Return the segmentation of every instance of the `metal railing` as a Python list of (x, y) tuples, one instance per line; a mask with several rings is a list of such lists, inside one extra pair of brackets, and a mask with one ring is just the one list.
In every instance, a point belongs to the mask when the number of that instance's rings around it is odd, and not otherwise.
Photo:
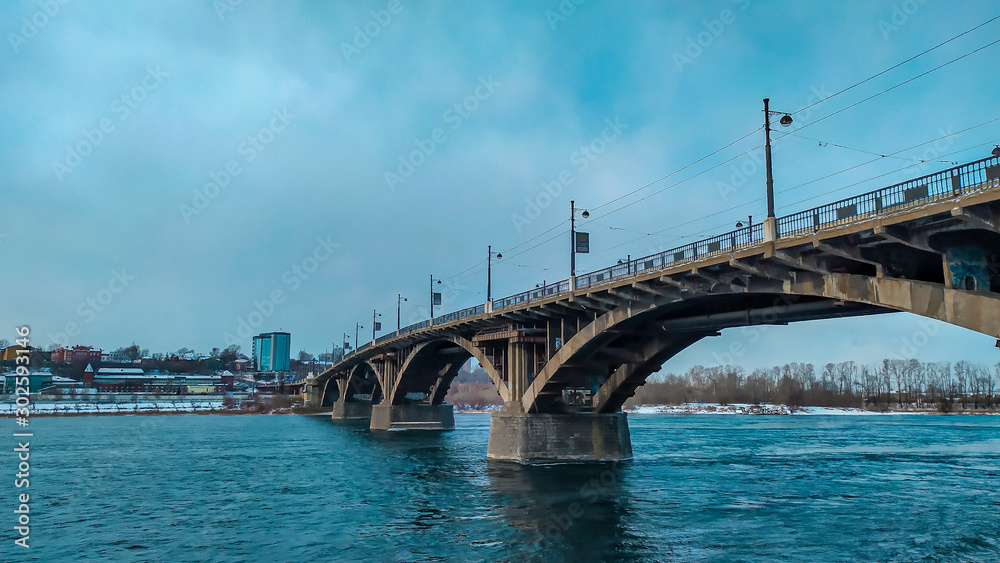
[(997, 157), (992, 157), (892, 185), (884, 188), (790, 215), (778, 219), (778, 236), (817, 232), (822, 228), (844, 225), (863, 218), (905, 208), (916, 207), (939, 200), (958, 196), (996, 184), (1000, 178), (1000, 168)]
[[(821, 206), (782, 217), (777, 219), (777, 237), (817, 232), (823, 228), (837, 227), (873, 216), (906, 208), (914, 208), (938, 201), (982, 190), (1000, 187), (1000, 157), (990, 157)], [(764, 241), (763, 224), (757, 223), (692, 243), (581, 275), (576, 277), (576, 289), (586, 289), (609, 284), (614, 281), (680, 264), (732, 253), (751, 247)], [(524, 304), (569, 293), (571, 282), (567, 279), (493, 301), (493, 312)], [(486, 305), (479, 305), (434, 318), (434, 326), (484, 314)], [(430, 322), (426, 320), (403, 328), (398, 332), (399, 336), (430, 327)], [(393, 332), (374, 341), (378, 344), (396, 337), (397, 333)], [(368, 343), (355, 350), (352, 355), (372, 345)]]

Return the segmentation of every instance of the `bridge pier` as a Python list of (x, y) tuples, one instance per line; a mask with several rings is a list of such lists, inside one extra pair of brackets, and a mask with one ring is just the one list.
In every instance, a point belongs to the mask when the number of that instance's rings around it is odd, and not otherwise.
[(532, 414), (496, 411), (492, 412), (487, 457), (489, 459), (523, 462), (540, 461), (614, 461), (631, 459), (633, 455), (626, 413)]
[(434, 405), (420, 404), (400, 405), (381, 404), (372, 406), (370, 430), (451, 430), (455, 428), (453, 407), (449, 404)]
[(371, 419), (372, 414), (372, 405), (370, 402), (350, 401), (339, 401), (334, 403), (331, 415), (332, 419), (341, 420)]

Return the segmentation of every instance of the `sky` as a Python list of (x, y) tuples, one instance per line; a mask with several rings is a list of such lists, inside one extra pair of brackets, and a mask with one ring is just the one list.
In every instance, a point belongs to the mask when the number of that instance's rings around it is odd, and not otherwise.
[[(15, 326), (29, 325), (33, 345), (80, 344), (111, 350), (134, 342), (154, 353), (189, 348), (202, 352), (235, 343), (250, 351), (252, 334), (280, 329), (292, 333), (292, 349), (318, 354), (345, 340), (369, 341), (374, 313), (385, 329), (407, 324), (427, 319), (431, 278), (443, 280), (443, 313), (485, 302), (487, 247), (504, 254), (491, 262), (494, 299), (568, 277), (569, 202), (591, 212), (577, 227), (591, 234), (592, 253), (578, 256), (577, 272), (596, 270), (625, 258), (645, 256), (730, 230), (749, 215), (764, 218), (762, 99), (769, 96), (772, 110), (795, 113), (793, 127), (775, 130), (773, 155), (777, 214), (784, 215), (984, 157), (1000, 139), (999, 44), (978, 50), (1000, 36), (999, 19), (830, 99), (826, 98), (1000, 15), (995, 2), (929, 0), (610, 2), (562, 0), (509, 2), (301, 1), (208, 0), (167, 3), (47, 0), (0, 3), (0, 115), (6, 132), (0, 139), (3, 203), (0, 207), (1, 338), (15, 339)], [(791, 362), (874, 361), (893, 355), (932, 361), (999, 361), (993, 338), (904, 313), (727, 331), (685, 350), (663, 369), (736, 362), (750, 368)]]

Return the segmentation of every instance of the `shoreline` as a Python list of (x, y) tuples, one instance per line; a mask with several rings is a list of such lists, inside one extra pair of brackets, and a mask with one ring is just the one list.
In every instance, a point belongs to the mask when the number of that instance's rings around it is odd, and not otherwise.
[[(327, 416), (331, 414), (331, 409), (327, 407), (322, 408), (294, 406), (259, 410), (225, 406), (214, 401), (208, 401), (201, 403), (107, 403), (40, 403), (42, 410), (36, 410), (36, 403), (31, 404), (29, 417), (145, 416), (193, 414), (198, 415), (284, 415)], [(626, 414), (645, 415), (810, 416), (876, 416), (899, 415), (1000, 415), (1000, 409), (956, 409), (948, 413), (933, 409), (915, 410), (911, 409), (878, 411), (849, 407), (789, 407), (785, 405), (722, 404), (708, 403), (688, 403), (677, 405), (641, 405), (624, 410)], [(489, 415), (497, 409), (456, 409), (455, 414)], [(16, 410), (0, 407), (0, 416), (14, 418)], [(106, 408), (121, 405), (127, 408)]]

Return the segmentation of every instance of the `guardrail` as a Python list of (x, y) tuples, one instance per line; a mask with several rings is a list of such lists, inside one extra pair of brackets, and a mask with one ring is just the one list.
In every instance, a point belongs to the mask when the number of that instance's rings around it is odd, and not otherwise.
[[(910, 180), (783, 217), (777, 219), (777, 237), (817, 232), (821, 229), (845, 225), (867, 217), (914, 207), (984, 189), (1000, 186), (1000, 157), (990, 157)], [(576, 277), (576, 289), (583, 289), (601, 286), (626, 277), (634, 277), (648, 271), (734, 252), (763, 242), (763, 224), (757, 223), (692, 243), (581, 275)], [(567, 279), (493, 301), (493, 312), (569, 292), (570, 285)], [(434, 318), (433, 324), (437, 325), (455, 321), (485, 313), (485, 305), (479, 305)], [(373, 342), (377, 344), (430, 326), (430, 322), (425, 320), (381, 337)], [(355, 350), (352, 355), (372, 345), (368, 343)]]
[(992, 157), (889, 186), (884, 188), (790, 215), (778, 219), (778, 236), (812, 232), (818, 232), (821, 228), (848, 224), (858, 219), (891, 211), (923, 205), (937, 200), (955, 197), (976, 189), (980, 189), (1000, 180), (1000, 166), (997, 157)]

